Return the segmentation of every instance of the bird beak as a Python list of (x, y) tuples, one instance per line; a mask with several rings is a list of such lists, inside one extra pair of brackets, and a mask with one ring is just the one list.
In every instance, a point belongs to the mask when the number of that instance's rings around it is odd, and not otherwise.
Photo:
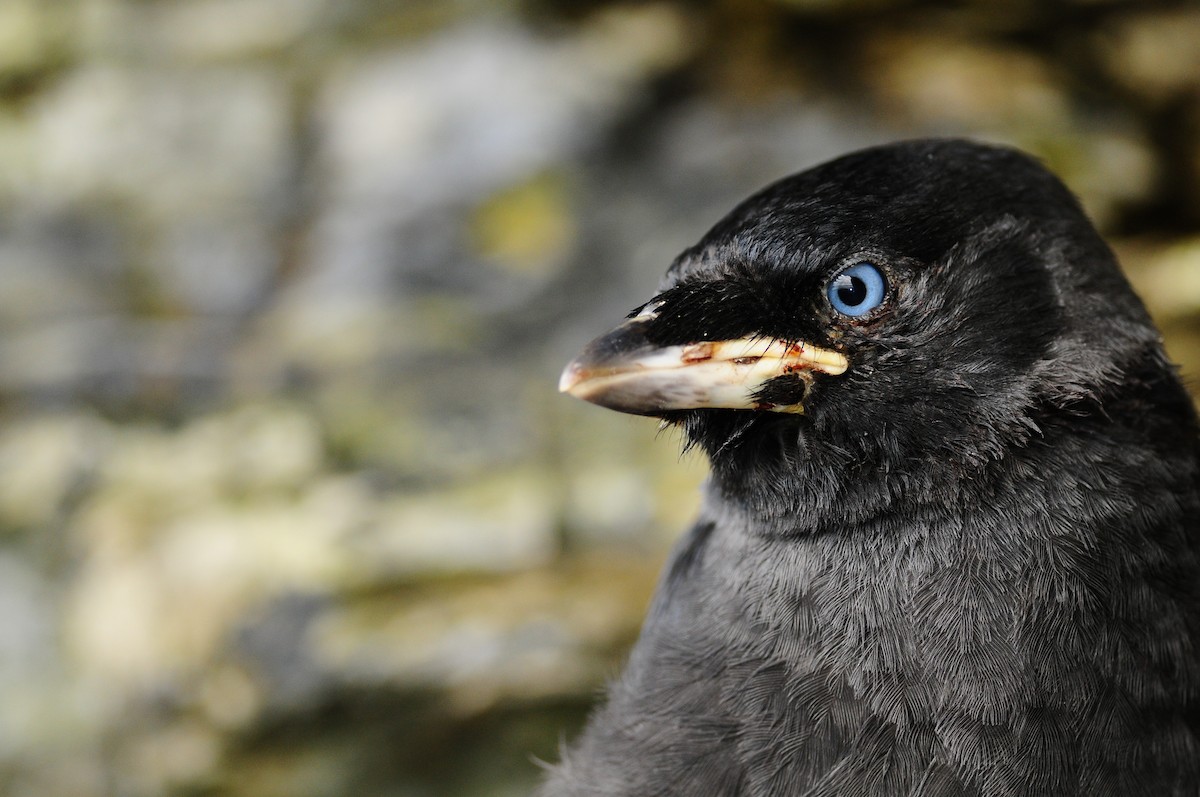
[(801, 403), (778, 404), (763, 400), (763, 389), (770, 380), (790, 375), (810, 383), (816, 372), (840, 376), (850, 365), (843, 354), (801, 342), (789, 342), (759, 336), (722, 341), (703, 341), (684, 345), (657, 347), (648, 341), (643, 331), (653, 315), (642, 315), (629, 320), (588, 344), (564, 370), (559, 385), (560, 391), (607, 408), (635, 414), (652, 415), (675, 410), (721, 408), (797, 413), (804, 412)]

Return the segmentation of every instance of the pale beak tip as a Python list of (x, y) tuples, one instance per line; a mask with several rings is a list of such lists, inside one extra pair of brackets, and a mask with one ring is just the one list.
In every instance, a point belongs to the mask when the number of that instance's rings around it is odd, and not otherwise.
[(583, 379), (583, 372), (577, 361), (573, 361), (566, 366), (562, 373), (558, 385), (559, 392), (571, 394), (573, 390)]

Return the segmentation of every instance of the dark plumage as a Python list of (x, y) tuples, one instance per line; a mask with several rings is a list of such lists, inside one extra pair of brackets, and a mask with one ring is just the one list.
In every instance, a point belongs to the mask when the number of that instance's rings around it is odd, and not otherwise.
[[(667, 418), (708, 454), (713, 468), (700, 518), (673, 553), (626, 671), (544, 786), (544, 795), (922, 795), (1154, 795), (1200, 795), (1200, 501), (1197, 418), (1144, 308), (1070, 192), (1036, 162), (1018, 152), (958, 141), (915, 141), (857, 152), (773, 184), (738, 207), (671, 265), (661, 294), (616, 331), (593, 344), (566, 372), (562, 388), (602, 405)], [(879, 306), (855, 317), (835, 310), (833, 299), (859, 310), (864, 282), (829, 283), (857, 262), (883, 275), (887, 291)], [(750, 355), (709, 344), (733, 340)]]

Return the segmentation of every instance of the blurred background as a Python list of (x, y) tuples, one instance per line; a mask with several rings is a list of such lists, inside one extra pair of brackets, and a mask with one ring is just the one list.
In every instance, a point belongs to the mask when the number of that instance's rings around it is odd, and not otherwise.
[(1152, 309), (1186, 375), (1200, 374), (1200, 4), (1117, 0), (730, 0), (611, 3), (589, 0), (0, 0), (0, 793), (17, 797), (525, 795), (563, 737), (570, 738), (634, 638), (664, 552), (694, 512), (704, 469), (650, 420), (620, 416), (556, 395), (557, 373), (579, 346), (650, 296), (665, 266), (739, 199), (769, 181), (850, 149), (902, 137), (962, 134), (1019, 145), (1044, 158), (1083, 199)]

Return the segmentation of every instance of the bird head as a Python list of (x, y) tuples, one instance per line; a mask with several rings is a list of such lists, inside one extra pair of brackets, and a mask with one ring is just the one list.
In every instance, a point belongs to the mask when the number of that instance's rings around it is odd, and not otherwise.
[(961, 141), (911, 141), (863, 150), (776, 182), (743, 202), (670, 266), (659, 293), (584, 350), (563, 372), (561, 390), (610, 409), (659, 417), (682, 428), (689, 442), (709, 454), (716, 488), (772, 516), (797, 514), (840, 520), (873, 512), (917, 483), (958, 481), (1038, 437), (1047, 417), (1101, 402), (1105, 388), (1147, 357), (1164, 370), (1155, 330), (1106, 247), (1069, 191), (1036, 161), (1016, 151)]

